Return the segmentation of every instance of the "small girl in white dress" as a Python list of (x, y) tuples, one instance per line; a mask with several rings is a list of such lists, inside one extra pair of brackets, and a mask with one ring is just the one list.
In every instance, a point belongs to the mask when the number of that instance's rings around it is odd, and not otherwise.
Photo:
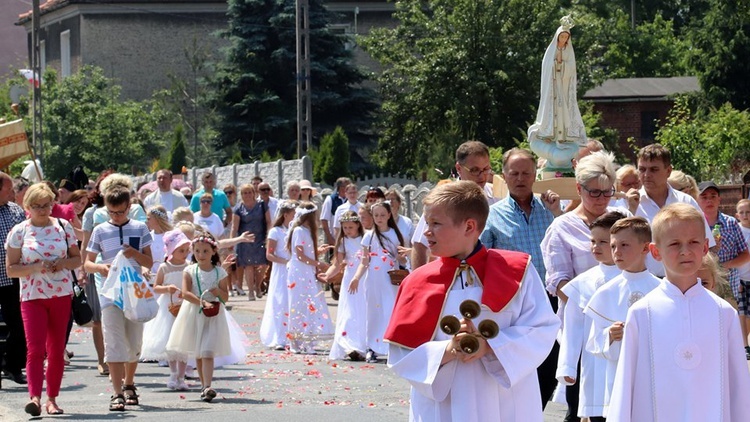
[(261, 341), (266, 346), (282, 351), (288, 343), (287, 334), (287, 320), (286, 315), (289, 303), (287, 281), (287, 264), (291, 255), (285, 245), (289, 225), (294, 216), (297, 201), (284, 201), (279, 204), (276, 220), (267, 237), (266, 254), (267, 260), (273, 263), (271, 271), (266, 304), (259, 332)]
[(167, 232), (173, 229), (165, 208), (161, 204), (148, 209), (146, 222), (147, 226), (151, 232), (152, 238), (151, 253), (153, 260), (153, 264), (149, 271), (149, 282), (153, 284), (159, 267), (165, 260), (165, 248), (163, 240), (163, 235)]
[(410, 250), (404, 247), (404, 240), (392, 216), (390, 205), (384, 202), (378, 202), (371, 205), (371, 211), (374, 222), (373, 229), (364, 233), (362, 241), (362, 260), (356, 273), (351, 280), (350, 290), (359, 291), (359, 282), (364, 276), (363, 285), (367, 306), (366, 328), (367, 346), (366, 360), (371, 363), (378, 362), (377, 356), (387, 355), (389, 346), (382, 339), (390, 319), (398, 288), (391, 283), (388, 271), (403, 267), (407, 264), (406, 256)]
[(289, 291), (288, 325), (290, 344), (290, 350), (294, 353), (316, 354), (314, 348), (318, 340), (331, 337), (333, 333), (333, 328), (322, 288), (316, 277), (317, 269), (326, 270), (327, 264), (317, 260), (318, 254), (327, 251), (328, 245), (317, 246), (317, 221), (316, 214), (317, 208), (313, 203), (305, 201), (296, 208), (294, 221), (286, 245), (291, 256), (287, 268), (288, 273), (287, 284)]
[[(228, 300), (228, 279), (226, 271), (219, 265), (218, 247), (214, 237), (205, 232), (192, 241), (193, 264), (187, 266), (183, 273), (182, 292), (184, 301), (174, 324), (166, 348), (172, 359), (186, 360), (191, 357), (196, 359), (201, 385), (201, 400), (209, 402), (216, 397), (216, 392), (211, 386), (214, 368), (214, 357), (231, 355), (231, 346), (229, 328), (223, 304)], [(210, 308), (219, 307), (218, 313), (209, 317)]]
[(340, 293), (334, 339), (329, 356), (331, 360), (349, 358), (354, 361), (360, 361), (364, 360), (367, 348), (366, 335), (366, 303), (364, 294), (362, 290), (351, 289), (351, 281), (360, 264), (362, 255), (361, 244), (364, 231), (358, 215), (353, 211), (346, 211), (340, 219), (341, 230), (336, 241), (337, 256), (335, 262), (324, 275), (319, 277), (326, 282), (340, 271), (344, 271)]
[(170, 306), (179, 306), (183, 300), (181, 292), (183, 277), (183, 271), (187, 266), (187, 258), (190, 251), (190, 241), (181, 230), (177, 229), (166, 232), (163, 236), (167, 257), (166, 262), (161, 263), (156, 273), (156, 280), (154, 284), (154, 291), (160, 296), (157, 300), (160, 309), (157, 317), (145, 324), (144, 330), (142, 352), (142, 360), (168, 360), (170, 371), (170, 378), (166, 386), (171, 389), (183, 391), (188, 389), (185, 380), (186, 362), (167, 355), (166, 346), (176, 317), (170, 312)]

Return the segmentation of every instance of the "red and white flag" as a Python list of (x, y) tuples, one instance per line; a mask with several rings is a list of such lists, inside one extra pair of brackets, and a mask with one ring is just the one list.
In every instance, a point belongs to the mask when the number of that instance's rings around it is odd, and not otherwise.
[(26, 78), (29, 82), (33, 84), (37, 87), (39, 87), (42, 81), (41, 76), (40, 78), (37, 74), (35, 78), (35, 76), (34, 71), (30, 69), (19, 69), (19, 73)]

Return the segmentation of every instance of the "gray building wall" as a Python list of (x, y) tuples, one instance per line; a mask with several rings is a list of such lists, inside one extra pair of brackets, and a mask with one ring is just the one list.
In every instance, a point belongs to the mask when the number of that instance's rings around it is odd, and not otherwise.
[(204, 14), (200, 16), (182, 16), (176, 19), (173, 15), (163, 14), (96, 14), (83, 17), (81, 49), (84, 63), (101, 67), (108, 77), (115, 78), (122, 87), (122, 94), (125, 98), (139, 100), (150, 98), (153, 92), (170, 86), (170, 76), (183, 80), (194, 81), (196, 77), (190, 66), (189, 57), (203, 56), (208, 60), (213, 60), (225, 41), (212, 34), (226, 25), (226, 17), (222, 14)]
[(5, 78), (12, 78), (18, 75), (15, 69), (26, 68), (30, 67), (29, 62), (27, 48), (28, 43), (24, 29), (15, 25), (19, 15), (28, 11), (30, 2), (27, 3), (14, 0), (0, 0), (0, 83), (4, 82)]

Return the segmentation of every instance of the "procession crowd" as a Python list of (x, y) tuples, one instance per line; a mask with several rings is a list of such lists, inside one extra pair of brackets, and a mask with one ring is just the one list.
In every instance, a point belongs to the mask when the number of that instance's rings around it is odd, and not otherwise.
[[(209, 403), (217, 394), (212, 386), (214, 368), (244, 361), (248, 338), (224, 307), (229, 295), (266, 300), (259, 335), (265, 347), (297, 354), (327, 354), (329, 360), (383, 362), (411, 384), (411, 420), (494, 420), (541, 421), (544, 407), (551, 399), (568, 404), (567, 421), (742, 420), (750, 411), (742, 394), (750, 389), (748, 333), (750, 309), (750, 199), (737, 202), (735, 217), (720, 212), (722, 189), (711, 181), (700, 182), (672, 168), (669, 150), (656, 143), (640, 150), (635, 164), (619, 166), (597, 141), (590, 141), (574, 159), (576, 199), (563, 201), (553, 190), (534, 195), (539, 163), (531, 152), (517, 147), (504, 152), (501, 171), (508, 195), (494, 198), (489, 150), (483, 143), (469, 140), (456, 149), (456, 180), (441, 181), (424, 199), (424, 213), (417, 223), (404, 215), (399, 190), (367, 186), (364, 203), (359, 203), (360, 187), (344, 176), (336, 181), (332, 194), (322, 200), (309, 180), (291, 181), (278, 196), (261, 177), (217, 188), (215, 174), (203, 173), (200, 190), (178, 186), (170, 170), (159, 170), (154, 187), (132, 185), (131, 177), (104, 170), (95, 181), (78, 172), (56, 185), (46, 181), (32, 183), (0, 172), (0, 311), (9, 331), (2, 372), (16, 383), (28, 385), (30, 399), (24, 410), (32, 416), (64, 413), (57, 402), (67, 354), (66, 344), (80, 305), (91, 309), (89, 320), (97, 352), (99, 374), (110, 376), (113, 392), (107, 409), (118, 412), (141, 403), (135, 381), (139, 362), (158, 362), (171, 368), (165, 386), (178, 392), (190, 389), (184, 380), (195, 370), (201, 382), (200, 398)], [(135, 297), (157, 302), (159, 310), (145, 322), (134, 317), (125, 289), (135, 289)], [(335, 322), (324, 296), (329, 288), (339, 305)], [(126, 285), (130, 272), (144, 282)]]

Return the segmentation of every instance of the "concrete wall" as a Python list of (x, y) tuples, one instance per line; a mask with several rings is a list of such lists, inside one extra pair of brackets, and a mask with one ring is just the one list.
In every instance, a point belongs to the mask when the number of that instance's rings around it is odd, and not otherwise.
[[(251, 183), (251, 179), (255, 176), (259, 176), (272, 187), (275, 198), (281, 198), (285, 196), (285, 186), (287, 182), (294, 180), (298, 181), (302, 179), (312, 180), (312, 164), (310, 158), (306, 156), (301, 159), (295, 160), (281, 160), (265, 163), (258, 161), (248, 164), (225, 166), (215, 166), (204, 168), (190, 168), (183, 177), (194, 189), (203, 188), (200, 181), (203, 173), (208, 172), (213, 173), (217, 179), (217, 188), (220, 189), (227, 184), (231, 183), (237, 186)], [(141, 182), (156, 180), (156, 173), (134, 177), (135, 185)]]

